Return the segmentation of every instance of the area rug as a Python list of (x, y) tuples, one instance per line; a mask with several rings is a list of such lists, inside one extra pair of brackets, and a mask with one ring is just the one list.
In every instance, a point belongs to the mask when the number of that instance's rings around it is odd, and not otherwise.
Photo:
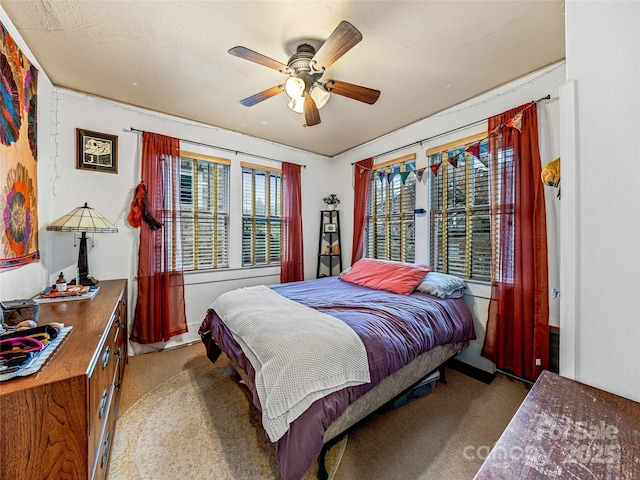
[[(188, 369), (171, 378), (143, 396), (118, 419), (111, 458), (109, 478), (113, 480), (170, 480), (174, 479), (205, 480), (272, 480), (281, 478), (275, 457), (275, 447), (268, 439), (262, 427), (259, 412), (252, 404), (249, 392), (224, 355), (215, 363)], [(346, 437), (327, 453), (326, 463), (330, 478), (333, 478), (348, 442)], [(316, 479), (317, 464), (305, 475), (304, 480)]]

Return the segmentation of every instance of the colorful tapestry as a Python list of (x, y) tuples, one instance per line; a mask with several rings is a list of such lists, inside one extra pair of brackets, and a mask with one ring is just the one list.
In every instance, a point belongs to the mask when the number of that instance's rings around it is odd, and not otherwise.
[(0, 269), (16, 267), (39, 260), (38, 242), (37, 187), (37, 84), (38, 70), (29, 62), (0, 21), (0, 94), (1, 98), (0, 121), (0, 211), (2, 216), (0, 222)]

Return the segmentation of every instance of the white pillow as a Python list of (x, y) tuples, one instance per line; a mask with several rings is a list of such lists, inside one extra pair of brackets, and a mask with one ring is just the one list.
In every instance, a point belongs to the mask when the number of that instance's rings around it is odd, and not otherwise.
[(420, 284), (416, 287), (416, 291), (426, 293), (443, 299), (450, 298), (459, 298), (464, 295), (466, 288), (466, 284), (464, 280), (455, 276), (432, 271), (428, 273)]

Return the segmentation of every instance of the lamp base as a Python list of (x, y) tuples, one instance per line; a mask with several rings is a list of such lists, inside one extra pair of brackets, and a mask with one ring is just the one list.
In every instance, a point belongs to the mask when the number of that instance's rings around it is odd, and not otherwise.
[[(99, 280), (89, 276), (80, 276), (80, 283), (78, 284), (85, 286), (94, 286), (98, 285), (99, 281)], [(69, 285), (76, 285), (76, 281), (72, 279), (69, 283)]]
[(78, 258), (78, 266), (77, 270), (79, 273), (79, 281), (80, 285), (87, 286), (94, 286), (98, 284), (99, 281), (88, 275), (88, 260), (87, 241), (86, 232), (82, 232), (79, 249)]

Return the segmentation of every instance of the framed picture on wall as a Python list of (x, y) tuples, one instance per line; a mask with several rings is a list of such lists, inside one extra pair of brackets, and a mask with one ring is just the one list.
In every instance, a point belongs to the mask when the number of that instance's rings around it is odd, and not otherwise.
[(76, 128), (76, 169), (91, 170), (118, 174), (117, 143), (117, 136)]
[(337, 224), (333, 223), (327, 223), (325, 224), (324, 225), (324, 233), (333, 233), (337, 232)]

